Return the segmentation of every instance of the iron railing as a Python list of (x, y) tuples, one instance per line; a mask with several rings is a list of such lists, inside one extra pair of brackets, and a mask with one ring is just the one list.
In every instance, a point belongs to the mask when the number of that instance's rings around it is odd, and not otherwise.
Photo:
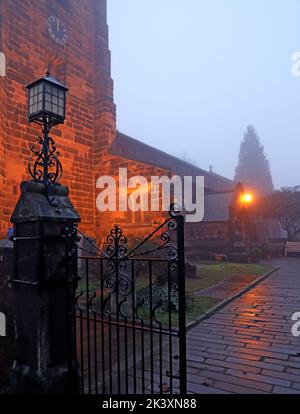
[[(169, 218), (141, 242), (129, 243), (120, 226), (115, 226), (107, 238), (107, 247), (103, 250), (82, 234), (86, 244), (79, 244), (76, 238), (77, 228), (68, 229), (66, 234), (68, 241), (67, 256), (72, 259), (68, 277), (71, 283), (71, 294), (75, 300), (71, 300), (70, 313), (73, 317), (73, 328), (69, 334), (74, 337), (69, 343), (71, 350), (70, 364), (75, 364), (78, 360), (78, 391), (82, 394), (125, 394), (186, 393), (186, 343), (184, 225), (184, 217), (171, 209)], [(73, 254), (78, 249), (78, 255)]]

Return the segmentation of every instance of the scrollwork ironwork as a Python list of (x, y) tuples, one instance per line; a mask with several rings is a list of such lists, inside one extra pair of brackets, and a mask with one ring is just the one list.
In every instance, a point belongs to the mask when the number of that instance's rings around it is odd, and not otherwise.
[(123, 234), (123, 230), (117, 225), (115, 225), (115, 226), (111, 231), (108, 237), (107, 238), (107, 245), (106, 252), (110, 258), (121, 259), (126, 257), (127, 251), (127, 239), (125, 235)]
[(80, 238), (77, 233), (77, 228), (76, 224), (71, 226), (65, 227), (62, 232), (62, 236), (65, 240), (66, 246), (66, 253), (64, 257), (64, 259), (67, 265), (71, 263), (75, 256), (77, 251), (77, 244), (80, 240)]
[[(162, 224), (157, 228), (146, 238), (141, 242), (131, 249), (127, 255), (128, 258), (134, 258), (139, 257), (148, 256), (154, 253), (162, 251), (167, 249), (171, 251), (168, 253), (170, 260), (174, 260), (175, 257), (174, 252), (176, 250), (176, 246), (172, 242), (172, 233), (176, 233), (178, 226), (176, 216), (170, 213), (170, 217)], [(146, 244), (150, 241), (154, 241), (155, 247), (148, 249)], [(159, 235), (160, 230), (161, 234)]]
[[(58, 151), (55, 143), (53, 139), (46, 134), (42, 138), (41, 136), (37, 139), (37, 143), (31, 146), (31, 151), (33, 155), (31, 159), (28, 164), (29, 172), (34, 181), (39, 182), (50, 185), (53, 184), (58, 183), (60, 180), (63, 172), (62, 165), (58, 157), (60, 155)], [(39, 147), (36, 147), (37, 144)]]
[[(181, 390), (186, 391), (184, 384), (186, 380), (185, 369), (182, 362), (186, 358), (184, 345), (186, 324), (182, 314), (185, 307), (182, 298), (185, 293), (183, 281), (185, 276), (184, 269), (183, 217), (179, 214), (178, 207), (171, 206), (169, 217), (144, 240), (129, 249), (127, 239), (121, 227), (116, 224), (106, 239), (107, 245), (101, 249), (89, 238), (86, 246), (91, 250), (90, 255), (81, 257), (86, 262), (81, 275), (86, 281), (79, 286), (84, 290), (78, 293), (75, 300), (81, 340), (79, 344), (83, 367), (85, 355), (84, 353), (85, 325), (90, 336), (90, 341), (94, 340), (95, 347), (91, 349), (91, 358), (94, 350), (95, 358), (100, 356), (105, 387), (105, 373), (109, 370), (120, 379), (123, 374), (121, 369), (113, 371), (114, 357), (117, 356), (117, 367), (131, 369), (130, 351), (134, 354), (135, 372), (141, 369), (144, 373), (148, 369), (145, 364), (146, 352), (150, 351), (149, 365), (154, 366), (156, 354), (159, 362), (160, 377), (159, 392), (173, 393), (178, 380), (182, 381)], [(67, 240), (70, 246), (74, 245), (76, 231), (69, 228)], [(164, 349), (169, 343), (170, 357), (168, 361), (164, 360)], [(101, 356), (97, 349), (98, 336), (101, 341)], [(98, 367), (99, 358), (93, 366)], [(176, 360), (174, 352), (180, 356)], [(94, 333), (90, 333), (92, 327), (94, 327)], [(141, 387), (144, 393), (144, 386), (142, 382)], [(107, 355), (107, 345), (110, 351)], [(149, 257), (150, 252), (155, 253)]]
[(182, 207), (177, 203), (172, 203), (170, 206), (169, 211), (169, 215), (170, 217), (175, 218), (179, 215), (182, 214)]
[[(132, 292), (132, 282), (127, 274), (127, 253), (128, 249), (127, 244), (127, 239), (122, 230), (117, 224), (111, 231), (107, 238), (107, 246), (105, 251), (106, 267), (108, 274), (105, 278), (104, 283), (104, 289), (108, 296), (104, 301), (104, 309), (106, 314), (110, 315), (112, 312), (111, 303), (111, 299), (115, 296), (119, 303), (116, 303), (117, 308), (120, 308), (121, 304), (125, 301), (127, 296)], [(119, 309), (116, 310), (123, 316)]]

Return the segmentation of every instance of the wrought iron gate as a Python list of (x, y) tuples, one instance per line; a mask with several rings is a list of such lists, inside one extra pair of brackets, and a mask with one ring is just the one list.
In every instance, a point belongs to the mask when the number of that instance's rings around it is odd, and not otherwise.
[[(105, 249), (101, 249), (89, 239), (85, 238), (90, 248), (80, 246), (76, 228), (66, 229), (67, 255), (70, 259), (68, 267), (68, 276), (71, 296), (69, 313), (70, 321), (70, 371), (78, 369), (77, 388), (81, 394), (125, 394), (186, 393), (186, 324), (184, 230), (184, 216), (176, 213), (173, 205), (168, 219), (142, 241), (133, 243), (128, 240), (119, 226), (114, 227), (107, 238), (107, 245)], [(81, 237), (86, 237), (78, 231)]]

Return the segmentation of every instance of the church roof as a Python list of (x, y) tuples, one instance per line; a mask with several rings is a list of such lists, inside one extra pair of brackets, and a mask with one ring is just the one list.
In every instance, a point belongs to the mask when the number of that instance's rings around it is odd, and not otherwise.
[(234, 186), (233, 181), (215, 173), (206, 171), (187, 162), (144, 143), (117, 131), (116, 137), (109, 150), (110, 154), (131, 160), (161, 168), (167, 170), (180, 176), (205, 176), (205, 186), (208, 191), (228, 191), (233, 190)]

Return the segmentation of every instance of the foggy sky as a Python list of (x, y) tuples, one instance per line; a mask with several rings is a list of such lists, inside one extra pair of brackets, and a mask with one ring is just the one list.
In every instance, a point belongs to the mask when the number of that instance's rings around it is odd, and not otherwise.
[(117, 105), (118, 130), (180, 158), (184, 153), (201, 167), (207, 169), (213, 164), (215, 171), (232, 179), (238, 158), (239, 146), (246, 126), (251, 123), (257, 130), (269, 159), (275, 187), (300, 184), (300, 77), (294, 77), (291, 72), (293, 52), (300, 51), (300, 0), (108, 0), (108, 19), (110, 27), (110, 48), (112, 52), (112, 74), (115, 84), (115, 101)]

